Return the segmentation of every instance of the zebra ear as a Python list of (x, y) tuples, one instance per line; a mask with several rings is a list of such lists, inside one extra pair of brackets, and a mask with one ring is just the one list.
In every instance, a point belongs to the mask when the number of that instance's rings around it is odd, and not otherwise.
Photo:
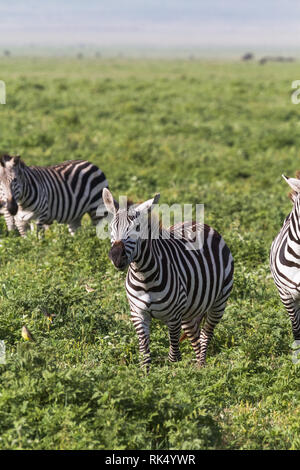
[(282, 176), (289, 186), (297, 193), (299, 193), (300, 191), (300, 180), (295, 178), (288, 178), (284, 175), (282, 175)]
[(152, 210), (153, 206), (158, 203), (158, 202), (160, 198), (160, 194), (158, 192), (154, 197), (154, 198), (148, 200), (143, 203), (140, 204), (134, 208), (136, 212), (140, 212), (150, 210)]
[(110, 191), (106, 188), (104, 188), (103, 191), (102, 196), (104, 204), (109, 213), (115, 214), (118, 210), (119, 208), (119, 204), (114, 199)]
[(1, 157), (1, 164), (4, 168), (5, 167), (7, 163), (11, 162), (11, 159), (14, 157), (11, 157), (11, 156), (7, 154), (3, 154)]

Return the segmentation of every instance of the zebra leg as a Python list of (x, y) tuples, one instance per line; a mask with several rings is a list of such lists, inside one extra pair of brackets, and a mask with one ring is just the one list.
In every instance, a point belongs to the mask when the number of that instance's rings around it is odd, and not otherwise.
[(198, 366), (201, 367), (205, 364), (208, 345), (213, 335), (214, 326), (207, 318), (200, 333), (200, 355), (198, 359)]
[(16, 229), (15, 220), (13, 216), (6, 210), (4, 210), (4, 217), (6, 224), (8, 232)]
[(198, 362), (199, 368), (205, 364), (207, 351), (208, 346), (213, 334), (214, 329), (221, 319), (224, 313), (228, 296), (228, 294), (224, 301), (224, 295), (216, 301), (211, 310), (207, 312), (207, 315), (203, 326), (200, 332), (200, 356)]
[(280, 292), (280, 297), (283, 304), (289, 316), (291, 321), (292, 327), (293, 336), (295, 340), (300, 340), (300, 309), (299, 302), (294, 300), (290, 295), (285, 295), (281, 293)]
[(137, 332), (139, 344), (139, 351), (140, 355), (141, 367), (145, 369), (148, 374), (150, 366), (151, 361), (150, 348), (150, 328), (151, 318), (149, 314), (141, 316), (137, 316), (136, 312), (131, 312), (131, 319)]
[(200, 332), (200, 355), (198, 361), (199, 368), (205, 364), (207, 350), (208, 346), (213, 334), (214, 329), (221, 319), (224, 313), (226, 306), (228, 298), (232, 289), (233, 280), (231, 272), (225, 281), (223, 288), (219, 296), (212, 306), (211, 310), (208, 311), (206, 317), (203, 327)]
[[(44, 231), (49, 229), (50, 225), (39, 223), (41, 224), (37, 224), (38, 230), (40, 231), (44, 230)], [(33, 232), (35, 231), (35, 226), (34, 222), (31, 222), (30, 225), (30, 231)]]
[(27, 222), (21, 219), (15, 218), (15, 224), (19, 232), (22, 237), (25, 237), (29, 226)]
[(190, 321), (182, 324), (182, 327), (186, 336), (187, 336), (190, 341), (192, 346), (195, 353), (197, 362), (199, 363), (200, 359), (200, 354), (201, 350), (200, 345), (200, 329), (199, 327), (202, 317), (201, 317), (200, 321), (199, 318), (194, 318)]
[(77, 230), (81, 225), (81, 218), (74, 220), (68, 224), (68, 229), (71, 235), (74, 236)]
[(46, 227), (42, 221), (37, 221), (36, 226), (36, 233), (38, 238), (40, 239), (44, 239), (45, 233), (45, 227)]
[(169, 342), (170, 346), (169, 351), (168, 358), (170, 362), (176, 362), (181, 360), (181, 357), (179, 341), (181, 329), (181, 321), (176, 321), (178, 322), (171, 322), (167, 323), (168, 328), (169, 332)]

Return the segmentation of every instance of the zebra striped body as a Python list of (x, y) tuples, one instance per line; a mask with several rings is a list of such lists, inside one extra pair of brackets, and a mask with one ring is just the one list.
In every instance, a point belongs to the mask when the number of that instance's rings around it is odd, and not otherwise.
[[(295, 340), (300, 340), (300, 225), (300, 194), (293, 198), (294, 204), (291, 213), (287, 216), (281, 229), (277, 236), (273, 241), (270, 252), (270, 268), (276, 286), (279, 292), (280, 298), (288, 313), (292, 324), (292, 331)], [(293, 178), (286, 181), (291, 185)]]
[[(180, 361), (179, 337), (182, 328), (190, 340), (195, 351), (198, 364), (203, 365), (205, 361), (208, 344), (213, 334), (213, 330), (223, 315), (233, 282), (233, 259), (229, 249), (220, 235), (214, 230), (206, 225), (198, 224), (191, 222), (174, 226), (167, 230), (161, 229), (157, 238), (151, 238), (151, 234), (145, 239), (138, 238), (134, 241), (130, 236), (130, 231), (120, 240), (114, 239), (116, 233), (120, 235), (120, 219), (121, 211), (117, 211), (111, 224), (112, 236), (112, 247), (109, 255), (116, 267), (123, 269), (126, 264), (126, 258), (129, 265), (126, 281), (126, 290), (131, 312), (131, 317), (139, 338), (139, 346), (144, 365), (148, 368), (150, 363), (150, 351), (149, 347), (151, 318), (162, 320), (168, 327), (170, 344), (169, 361)], [(190, 242), (189, 234), (203, 231), (203, 247), (198, 250), (187, 249)], [(135, 218), (128, 216), (128, 228)], [(201, 321), (205, 316), (205, 321), (201, 331), (199, 327)], [(105, 190), (104, 201), (109, 211), (109, 206), (106, 202), (107, 189)], [(179, 232), (183, 232), (182, 237), (178, 237)]]
[[(91, 163), (83, 160), (70, 160), (54, 166), (43, 167), (33, 166), (27, 166), (15, 157), (6, 156), (6, 158), (2, 158), (0, 178), (2, 189), (2, 199), (7, 200), (7, 208), (11, 215), (15, 215), (15, 223), (21, 235), (24, 237), (29, 221), (36, 220), (38, 230), (46, 225), (50, 225), (55, 221), (68, 224), (70, 233), (74, 234), (76, 230), (81, 224), (81, 219), (85, 212), (89, 214), (94, 225), (103, 217), (96, 215), (97, 208), (102, 204), (102, 189), (108, 186), (105, 176), (101, 170)], [(17, 214), (10, 210), (9, 201), (17, 201)]]

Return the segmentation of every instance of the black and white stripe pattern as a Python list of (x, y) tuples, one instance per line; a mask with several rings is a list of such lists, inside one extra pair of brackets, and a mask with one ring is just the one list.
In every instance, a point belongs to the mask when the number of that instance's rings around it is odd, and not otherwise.
[(282, 302), (286, 309), (291, 321), (293, 335), (295, 340), (300, 340), (300, 180), (293, 178), (289, 178), (283, 177), (294, 191), (292, 196), (293, 204), (293, 208), (290, 214), (286, 218), (280, 231), (272, 244), (270, 252), (270, 264), (271, 272)]
[(0, 200), (0, 215), (3, 215), (4, 218), (6, 223), (7, 229), (9, 231), (11, 231), (15, 229), (16, 228), (14, 218), (8, 211), (5, 204), (5, 201)]
[(97, 210), (102, 203), (102, 194), (103, 188), (108, 186), (104, 173), (92, 163), (82, 160), (75, 160), (67, 161), (57, 165), (48, 167), (28, 166), (17, 157), (12, 157), (8, 155), (4, 155), (1, 160), (0, 171), (1, 199), (5, 201), (7, 213), (14, 217), (14, 222), (22, 236), (24, 236), (30, 220), (36, 221), (38, 230), (47, 225), (51, 225), (55, 221), (68, 224), (70, 233), (73, 234), (81, 224), (81, 219), (85, 212), (89, 214), (94, 225), (106, 214), (102, 211), (102, 215), (97, 215)]
[[(139, 338), (139, 348), (143, 364), (148, 370), (150, 363), (150, 324), (152, 318), (160, 319), (168, 326), (170, 343), (169, 360), (176, 361), (181, 359), (179, 346), (181, 327), (190, 340), (196, 355), (198, 366), (205, 364), (207, 348), (215, 327), (223, 315), (233, 283), (233, 259), (229, 249), (220, 235), (209, 226), (190, 222), (172, 227), (166, 231), (161, 226), (157, 237), (153, 238), (151, 223), (147, 220), (148, 238), (141, 237), (141, 213), (150, 210), (157, 201), (157, 197), (140, 205), (133, 210), (119, 209), (110, 192), (105, 189), (103, 193), (103, 199), (108, 211), (114, 214), (111, 224), (111, 236), (112, 246), (109, 256), (117, 269), (124, 269), (129, 265), (126, 281), (126, 290), (131, 312), (131, 317)], [(198, 250), (187, 250), (189, 234), (203, 231), (203, 248)], [(204, 324), (200, 332), (200, 321), (205, 318)], [(177, 236), (184, 228), (184, 236)]]

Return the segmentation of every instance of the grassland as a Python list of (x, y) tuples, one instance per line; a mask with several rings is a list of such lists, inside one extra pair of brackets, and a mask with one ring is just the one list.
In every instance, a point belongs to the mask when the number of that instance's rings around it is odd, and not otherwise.
[[(291, 361), (291, 327), (270, 276), (268, 264), (269, 248), (291, 206), (281, 174), (293, 175), (300, 166), (300, 107), (291, 103), (291, 82), (299, 77), (299, 64), (253, 64), (164, 60), (159, 61), (31, 59), (1, 59), (1, 78), (7, 85), (7, 104), (0, 106), (0, 133), (2, 150), (20, 154), (28, 164), (50, 164), (69, 159), (83, 158), (98, 164), (106, 174), (115, 197), (126, 194), (134, 200), (145, 200), (160, 191), (162, 203), (205, 203), (205, 220), (223, 235), (235, 258), (235, 284), (227, 310), (210, 346), (206, 368), (195, 369), (193, 352), (188, 342), (182, 343), (183, 361), (172, 365), (167, 362), (168, 341), (166, 327), (153, 321), (151, 341), (153, 360), (151, 372), (147, 377), (139, 370), (137, 338), (130, 321), (124, 286), (125, 274), (116, 271), (107, 257), (109, 242), (97, 238), (87, 219), (82, 230), (72, 239), (64, 226), (53, 225), (41, 241), (32, 233), (25, 239), (7, 233), (1, 219), (0, 276), (0, 339), (6, 340), (7, 362), (0, 366), (0, 448), (27, 449), (300, 449), (300, 369)], [(35, 343), (23, 343), (20, 329), (25, 322), (35, 337)], [(57, 314), (50, 329), (42, 310)], [(85, 283), (94, 288), (94, 292), (87, 293)]]

